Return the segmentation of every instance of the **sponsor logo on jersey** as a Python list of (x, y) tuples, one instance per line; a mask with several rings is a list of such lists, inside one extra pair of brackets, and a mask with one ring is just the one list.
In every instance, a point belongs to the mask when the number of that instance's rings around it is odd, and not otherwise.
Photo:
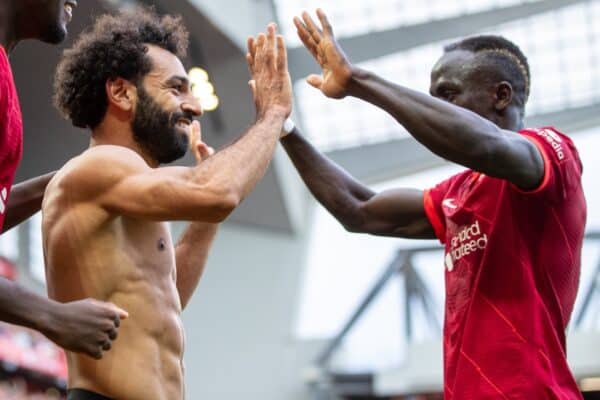
[(450, 272), (454, 270), (456, 262), (466, 256), (483, 250), (487, 247), (488, 239), (487, 234), (482, 232), (481, 230), (479, 221), (475, 221), (472, 225), (466, 226), (460, 230), (457, 234), (452, 237), (450, 241), (450, 249), (445, 258), (446, 267)]
[(457, 208), (457, 206), (455, 202), (455, 199), (451, 198), (447, 198), (449, 199), (445, 199), (442, 201), (442, 205), (448, 208), (455, 209)]
[(542, 137), (549, 143), (556, 153), (559, 160), (563, 160), (565, 158), (564, 151), (562, 145), (562, 140), (558, 134), (550, 129), (536, 129), (535, 131), (538, 135)]

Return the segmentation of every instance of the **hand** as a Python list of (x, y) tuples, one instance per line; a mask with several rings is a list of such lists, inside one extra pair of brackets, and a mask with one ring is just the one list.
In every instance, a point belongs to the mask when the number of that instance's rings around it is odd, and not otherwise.
[(348, 95), (348, 91), (352, 76), (352, 66), (334, 37), (332, 28), (324, 12), (318, 8), (317, 14), (323, 29), (319, 29), (315, 23), (307, 12), (302, 13), (302, 21), (299, 17), (294, 17), (294, 22), (299, 36), (304, 45), (309, 51), (322, 68), (322, 76), (312, 74), (307, 78), (307, 82), (314, 87), (322, 91), (325, 96), (332, 98), (342, 98)]
[(117, 337), (120, 320), (128, 317), (128, 313), (112, 304), (102, 302), (92, 299), (87, 299), (68, 303), (57, 303), (57, 308), (48, 317), (47, 326), (42, 331), (47, 337), (66, 350), (73, 352), (84, 353), (96, 359), (101, 359), (104, 351), (111, 350), (111, 344)]
[(248, 37), (248, 52), (246, 56), (252, 78), (249, 83), (253, 94), (258, 117), (262, 117), (267, 110), (275, 108), (283, 111), (285, 118), (290, 115), (292, 108), (292, 94), (291, 79), (288, 71), (287, 58), (287, 52), (282, 35), (276, 35), (276, 25), (272, 23), (267, 26), (267, 35), (260, 33), (256, 38)]
[(196, 159), (197, 163), (201, 162), (215, 153), (215, 150), (202, 141), (201, 127), (199, 121), (194, 120), (191, 125), (189, 135), (189, 139), (190, 147)]

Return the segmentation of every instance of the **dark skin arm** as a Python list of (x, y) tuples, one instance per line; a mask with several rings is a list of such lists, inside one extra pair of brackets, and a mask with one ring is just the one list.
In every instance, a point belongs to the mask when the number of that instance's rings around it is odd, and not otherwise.
[[(322, 91), (327, 97), (340, 98), (350, 95), (371, 103), (386, 111), (405, 127), (412, 136), (434, 153), (446, 159), (493, 177), (505, 179), (524, 189), (536, 188), (543, 178), (544, 170), (542, 157), (535, 145), (515, 132), (502, 129), (492, 122), (469, 110), (389, 82), (371, 73), (353, 66), (348, 60), (336, 41), (330, 24), (322, 11), (318, 9), (317, 14), (321, 23), (322, 29), (317, 26), (307, 13), (303, 13), (303, 19), (295, 18), (294, 22), (303, 43), (320, 65), (323, 71), (322, 76), (310, 75), (307, 82)], [(509, 89), (502, 87), (499, 92), (501, 96)]]
[(31, 179), (13, 186), (11, 189), (8, 205), (2, 232), (3, 233), (18, 225), (36, 213), (40, 210), (45, 190), (47, 185), (55, 174), (55, 171), (47, 174)]
[(111, 349), (111, 342), (117, 338), (119, 325), (121, 319), (127, 318), (128, 314), (112, 304), (89, 299), (66, 303), (60, 303), (38, 295), (5, 278), (0, 278), (0, 320), (6, 322), (30, 328), (39, 331), (60, 346), (70, 351), (84, 353), (94, 358), (102, 358), (103, 352)]
[(423, 191), (411, 189), (398, 189), (386, 191), (377, 194), (353, 178), (342, 169), (319, 152), (295, 130), (280, 141), (308, 188), (318, 201), (349, 231), (396, 237), (431, 239), (435, 238), (433, 230), (426, 216), (423, 205)]

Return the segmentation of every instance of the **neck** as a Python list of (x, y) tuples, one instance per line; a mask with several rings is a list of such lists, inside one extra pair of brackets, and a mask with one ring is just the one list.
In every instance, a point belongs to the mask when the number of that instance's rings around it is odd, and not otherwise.
[(134, 151), (140, 155), (150, 167), (155, 168), (159, 166), (159, 163), (151, 157), (135, 139), (132, 131), (129, 122), (119, 120), (115, 120), (115, 118), (107, 115), (102, 123), (92, 131), (92, 135), (89, 148), (96, 146), (103, 145), (113, 145), (125, 147)]
[(0, 45), (5, 48), (6, 52), (10, 53), (21, 39), (18, 34), (17, 29), (18, 22), (16, 6), (14, 1), (5, 1), (0, 3)]

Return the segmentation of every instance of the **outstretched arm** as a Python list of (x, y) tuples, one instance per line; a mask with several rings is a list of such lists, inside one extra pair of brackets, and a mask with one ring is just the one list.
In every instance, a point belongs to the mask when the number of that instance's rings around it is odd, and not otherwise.
[(319, 152), (295, 130), (281, 140), (283, 146), (308, 188), (318, 201), (349, 231), (368, 233), (378, 235), (412, 238), (435, 238), (433, 230), (424, 211), (422, 191), (411, 189), (398, 189), (384, 192), (377, 194), (357, 181), (342, 169)]
[(5, 232), (24, 221), (40, 210), (45, 190), (47, 185), (56, 172), (52, 172), (26, 181), (13, 186), (10, 195), (4, 223), (1, 232)]
[(535, 145), (515, 132), (502, 129), (490, 121), (468, 110), (438, 99), (389, 82), (372, 73), (353, 66), (343, 52), (335, 38), (330, 24), (322, 10), (316, 11), (323, 29), (320, 29), (306, 12), (299, 18), (294, 19), (299, 35), (303, 43), (320, 65), (323, 71), (322, 76), (312, 75), (308, 77), (308, 83), (319, 89), (328, 97), (339, 98), (349, 95), (362, 99), (373, 104), (386, 111), (408, 130), (413, 137), (437, 155), (490, 176), (506, 179), (525, 189), (535, 188), (542, 179), (544, 170), (542, 157)]

